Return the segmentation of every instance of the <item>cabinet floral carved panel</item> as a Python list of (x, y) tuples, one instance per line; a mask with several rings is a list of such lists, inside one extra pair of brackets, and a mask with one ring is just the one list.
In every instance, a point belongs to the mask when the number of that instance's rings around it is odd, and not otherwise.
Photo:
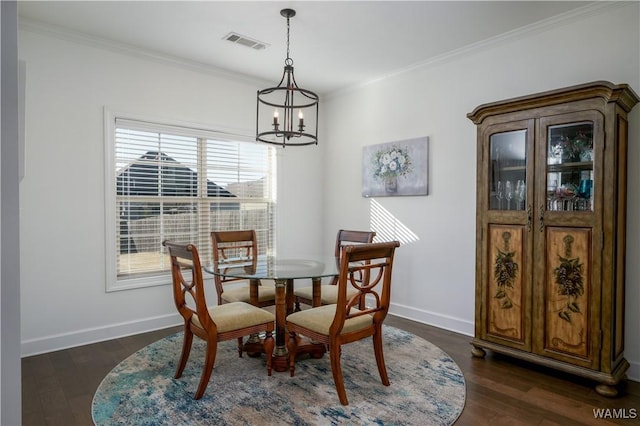
[(552, 351), (569, 354), (586, 359), (590, 358), (589, 337), (589, 314), (591, 262), (590, 249), (591, 233), (590, 229), (581, 229), (577, 230), (560, 228), (552, 228), (547, 230), (547, 239), (548, 243), (547, 260), (548, 265), (546, 283), (546, 330), (545, 349)]
[(488, 325), (488, 333), (493, 336), (518, 342), (524, 342), (524, 317), (523, 302), (524, 296), (522, 282), (522, 249), (523, 237), (521, 228), (512, 226), (491, 226), (489, 235), (490, 257), (491, 261), (489, 271), (489, 288), (487, 293)]

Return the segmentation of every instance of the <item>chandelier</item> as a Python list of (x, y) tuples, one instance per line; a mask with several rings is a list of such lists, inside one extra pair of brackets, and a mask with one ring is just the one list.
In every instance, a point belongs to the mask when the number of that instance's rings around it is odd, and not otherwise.
[(285, 147), (290, 145), (299, 146), (317, 144), (319, 96), (313, 92), (299, 87), (295, 81), (293, 64), (289, 49), (290, 18), (295, 16), (295, 10), (289, 9), (281, 9), (280, 14), (287, 19), (287, 56), (285, 60), (284, 72), (280, 81), (276, 87), (259, 90), (257, 94), (256, 139), (258, 141)]

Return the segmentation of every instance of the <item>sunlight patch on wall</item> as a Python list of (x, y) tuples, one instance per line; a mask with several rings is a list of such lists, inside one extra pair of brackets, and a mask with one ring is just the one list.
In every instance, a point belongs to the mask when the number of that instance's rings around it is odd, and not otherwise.
[(392, 214), (374, 199), (370, 199), (370, 229), (376, 231), (375, 241), (387, 241), (398, 240), (402, 244), (407, 244), (413, 242), (418, 241), (419, 237), (400, 221)]

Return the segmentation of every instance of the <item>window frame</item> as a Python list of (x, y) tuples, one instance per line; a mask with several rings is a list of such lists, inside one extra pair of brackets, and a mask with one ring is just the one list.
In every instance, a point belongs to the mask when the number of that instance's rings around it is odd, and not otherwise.
[[(109, 292), (165, 285), (171, 285), (171, 274), (169, 269), (151, 275), (138, 277), (118, 278), (117, 236), (118, 232), (117, 204), (118, 202), (116, 176), (116, 121), (135, 123), (138, 129), (146, 127), (151, 131), (171, 132), (173, 128), (177, 133), (184, 134), (186, 129), (190, 135), (202, 138), (225, 140), (239, 142), (256, 143), (254, 137), (247, 131), (219, 127), (215, 130), (191, 123), (174, 121), (170, 122), (165, 119), (159, 119), (132, 113), (120, 112), (104, 107), (105, 189), (105, 246), (106, 274), (105, 291)], [(270, 155), (269, 175), (272, 182), (271, 197), (262, 198), (258, 200), (252, 199), (250, 201), (266, 202), (271, 213), (270, 228), (268, 238), (271, 242), (270, 250), (275, 251), (276, 240), (275, 235), (277, 202), (276, 187), (277, 168), (275, 147), (266, 147), (271, 150)], [(202, 197), (186, 197), (182, 201), (202, 202)], [(243, 202), (243, 198), (236, 198), (234, 202)], [(157, 201), (164, 199), (172, 197), (156, 197)], [(223, 203), (223, 199), (212, 198), (211, 201), (218, 200)]]

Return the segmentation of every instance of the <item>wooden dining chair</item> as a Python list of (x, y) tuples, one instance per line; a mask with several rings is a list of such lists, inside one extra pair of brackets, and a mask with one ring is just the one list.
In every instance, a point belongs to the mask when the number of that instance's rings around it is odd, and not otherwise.
[(174, 300), (178, 311), (184, 319), (184, 340), (180, 358), (175, 375), (176, 379), (181, 377), (190, 354), (194, 334), (206, 342), (205, 362), (199, 384), (193, 399), (199, 399), (203, 396), (209, 381), (215, 362), (218, 342), (237, 338), (239, 357), (242, 357), (243, 345), (243, 336), (265, 332), (264, 346), (266, 355), (267, 374), (271, 377), (273, 349), (275, 345), (273, 337), (275, 315), (267, 311), (244, 302), (235, 302), (209, 307), (206, 301), (200, 260), (197, 249), (193, 244), (180, 244), (164, 240), (163, 246), (167, 247), (171, 260), (171, 264)]
[[(346, 230), (338, 230), (335, 245), (334, 254), (337, 258), (341, 255), (341, 248), (345, 245), (371, 243), (376, 235), (376, 231), (368, 231)], [(320, 286), (320, 302), (322, 305), (333, 304), (337, 302), (337, 283), (338, 281), (337, 276), (332, 279), (330, 283)], [(295, 300), (295, 310), (300, 312), (300, 302), (312, 306), (312, 287), (307, 286), (298, 288), (294, 290)], [(349, 295), (353, 294), (355, 290), (349, 289)]]
[[(256, 263), (258, 252), (257, 239), (255, 230), (238, 230), (236, 231), (212, 231), (211, 235), (214, 267), (216, 270), (227, 267), (236, 267), (240, 264)], [(256, 302), (251, 304), (261, 307), (275, 305), (275, 285), (262, 285), (261, 281), (257, 279), (257, 285), (253, 288), (248, 284), (246, 279), (226, 277), (215, 275), (214, 280), (218, 297), (218, 304), (242, 301), (247, 303), (251, 303), (251, 292), (257, 290), (255, 297)], [(225, 288), (229, 284), (237, 284), (230, 288)]]
[[(348, 405), (340, 362), (341, 345), (372, 336), (375, 357), (379, 374), (384, 385), (390, 386), (383, 355), (382, 332), (382, 325), (388, 311), (390, 300), (392, 267), (396, 248), (401, 244), (397, 241), (363, 244), (355, 246), (343, 246), (337, 287), (338, 291), (337, 303), (315, 307), (290, 314), (286, 321), (286, 327), (289, 332), (288, 344), (290, 376), (294, 376), (299, 334), (321, 343), (328, 345), (333, 378), (341, 404)], [(358, 309), (359, 301), (366, 297), (371, 306)], [(346, 296), (348, 288), (356, 289), (356, 293), (350, 297)], [(357, 278), (368, 274), (369, 280), (362, 282)]]

